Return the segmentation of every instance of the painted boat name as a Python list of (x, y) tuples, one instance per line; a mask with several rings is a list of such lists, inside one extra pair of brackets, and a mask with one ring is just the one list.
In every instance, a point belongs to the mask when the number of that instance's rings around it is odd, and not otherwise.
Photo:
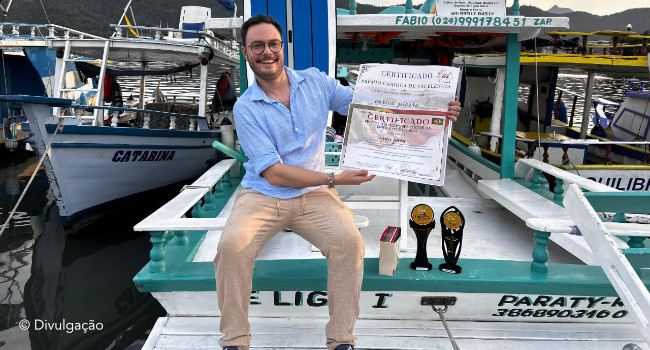
[[(273, 291), (273, 306), (302, 306), (305, 301), (308, 306), (315, 307), (328, 306), (327, 291), (317, 291), (305, 292), (299, 291), (293, 292)], [(372, 305), (373, 308), (389, 308), (386, 304), (387, 299), (393, 295), (389, 293), (381, 293), (375, 293), (377, 300), (376, 305)], [(250, 298), (250, 305), (260, 305), (263, 303), (260, 299), (259, 291), (252, 291)], [(291, 294), (293, 294), (293, 299), (291, 295)]]
[(623, 191), (646, 191), (650, 190), (650, 178), (634, 177), (630, 178), (618, 177), (606, 177), (608, 178), (599, 177), (599, 178), (588, 176), (588, 179), (611, 187)]
[(158, 151), (154, 150), (150, 151), (129, 151), (119, 150), (115, 152), (112, 158), (113, 162), (130, 162), (157, 161), (169, 161), (173, 160), (176, 151)]
[[(616, 318), (621, 318), (627, 316), (628, 311), (621, 308), (625, 307), (620, 298), (593, 297), (575, 296), (571, 297), (542, 295), (534, 296), (503, 295), (498, 304), (497, 312), (491, 315), (498, 317), (532, 317), (536, 318), (543, 317), (574, 318), (605, 318), (609, 317)], [(605, 305), (611, 308), (617, 308), (613, 310), (604, 309)], [(515, 308), (507, 308), (511, 306)]]

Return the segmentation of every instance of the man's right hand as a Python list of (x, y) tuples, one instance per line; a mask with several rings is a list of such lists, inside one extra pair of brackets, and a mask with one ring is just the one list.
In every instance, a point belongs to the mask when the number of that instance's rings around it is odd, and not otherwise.
[(376, 175), (368, 175), (368, 170), (346, 170), (338, 174), (336, 174), (334, 178), (334, 185), (358, 185), (365, 182), (370, 181), (375, 178)]

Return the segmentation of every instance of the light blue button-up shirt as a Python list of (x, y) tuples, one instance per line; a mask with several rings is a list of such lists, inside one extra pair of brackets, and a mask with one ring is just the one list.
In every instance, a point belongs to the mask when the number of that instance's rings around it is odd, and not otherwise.
[(265, 195), (281, 199), (287, 199), (297, 197), (322, 186), (299, 188), (269, 184), (260, 173), (277, 162), (295, 167), (322, 172), (325, 164), (324, 149), (328, 112), (332, 110), (347, 115), (353, 92), (351, 88), (340, 85), (338, 81), (313, 68), (297, 71), (285, 67), (291, 87), (290, 92), (290, 110), (285, 107), (283, 103), (269, 98), (255, 81), (238, 100), (233, 108), (237, 132), (240, 143), (249, 159), (244, 165), (246, 172), (241, 184), (245, 188), (257, 191)]

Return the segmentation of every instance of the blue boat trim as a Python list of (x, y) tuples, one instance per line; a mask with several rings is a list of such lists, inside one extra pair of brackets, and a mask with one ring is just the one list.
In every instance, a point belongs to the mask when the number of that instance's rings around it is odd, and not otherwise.
[(53, 143), (52, 146), (54, 148), (88, 148), (111, 149), (117, 149), (115, 148), (124, 149), (170, 149), (174, 150), (179, 149), (197, 149), (212, 148), (212, 145), (210, 144), (195, 146), (185, 146), (163, 145), (144, 145), (122, 144), (112, 144), (90, 143)]
[[(177, 130), (149, 129), (130, 128), (94, 126), (65, 125), (62, 130), (59, 131), (59, 134), (72, 134), (95, 135), (117, 135), (132, 136), (155, 137), (167, 137), (190, 138), (207, 138), (216, 139), (220, 138), (220, 131), (199, 131)], [(53, 133), (56, 129), (56, 124), (45, 124), (47, 133)]]
[(31, 103), (38, 104), (46, 104), (52, 107), (69, 107), (75, 100), (67, 99), (57, 98), (37, 96), (19, 95), (0, 95), (0, 101), (11, 102)]

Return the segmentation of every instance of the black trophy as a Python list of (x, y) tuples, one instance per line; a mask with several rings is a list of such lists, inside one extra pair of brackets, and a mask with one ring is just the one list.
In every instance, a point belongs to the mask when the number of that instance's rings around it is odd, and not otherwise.
[(428, 205), (420, 204), (413, 208), (411, 213), (410, 226), (414, 231), (417, 239), (417, 250), (415, 260), (410, 265), (411, 268), (415, 270), (431, 270), (433, 265), (428, 262), (426, 247), (428, 236), (432, 229), (435, 228), (435, 220), (433, 210)]
[(462, 272), (462, 268), (456, 264), (460, 255), (462, 244), (463, 230), (465, 223), (462, 213), (455, 207), (451, 206), (442, 213), (440, 219), (441, 225), (442, 249), (445, 263), (439, 265), (439, 269), (444, 272), (458, 274)]

